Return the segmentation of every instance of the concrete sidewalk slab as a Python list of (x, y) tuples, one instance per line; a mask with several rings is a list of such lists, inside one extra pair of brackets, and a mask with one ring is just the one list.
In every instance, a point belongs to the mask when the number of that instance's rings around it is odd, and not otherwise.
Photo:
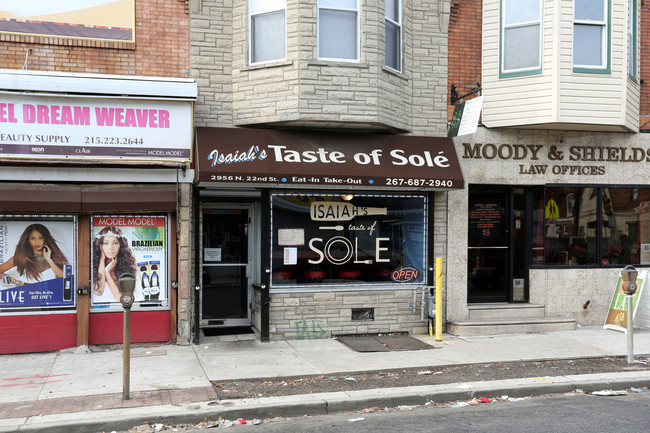
[(0, 403), (37, 400), (42, 393), (42, 390), (48, 381), (63, 380), (60, 378), (50, 377), (54, 363), (59, 353), (39, 353), (37, 354), (13, 355), (0, 355)]
[[(233, 419), (239, 417), (290, 416), (360, 409), (371, 406), (410, 405), (468, 399), (483, 396), (494, 397), (502, 395), (521, 396), (573, 391), (577, 388), (591, 390), (650, 386), (650, 371), (503, 380), (453, 384), (302, 395), (248, 400), (219, 400), (210, 381), (352, 373), (461, 364), (610, 356), (625, 356), (627, 352), (627, 335), (597, 326), (570, 331), (481, 337), (456, 337), (443, 334), (443, 342), (429, 336), (415, 336), (438, 349), (388, 352), (356, 352), (334, 339), (276, 341), (264, 343), (252, 338), (208, 338), (199, 345), (183, 346), (165, 344), (131, 348), (131, 393), (133, 400), (122, 401), (122, 347), (90, 353), (72, 350), (24, 355), (0, 355), (0, 432), (15, 431), (63, 432), (113, 430), (156, 421), (196, 422), (206, 417)], [(650, 330), (634, 330), (634, 353), (637, 358), (650, 353)]]

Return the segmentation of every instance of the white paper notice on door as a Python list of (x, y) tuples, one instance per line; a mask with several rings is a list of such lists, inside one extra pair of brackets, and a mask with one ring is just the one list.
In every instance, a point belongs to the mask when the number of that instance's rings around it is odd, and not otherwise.
[(222, 249), (220, 248), (204, 248), (204, 255), (203, 260), (205, 261), (220, 262), (222, 259)]
[(304, 245), (304, 229), (278, 229), (278, 246), (300, 246)]
[(286, 247), (288, 248), (284, 248), (284, 259), (283, 264), (286, 265), (296, 265), (297, 263), (297, 248), (293, 247)]

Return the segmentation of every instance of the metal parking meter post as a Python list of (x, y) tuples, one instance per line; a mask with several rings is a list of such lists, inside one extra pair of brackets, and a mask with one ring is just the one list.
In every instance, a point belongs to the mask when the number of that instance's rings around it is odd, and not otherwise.
[(133, 275), (129, 273), (123, 273), (118, 279), (118, 284), (121, 294), (120, 301), (124, 309), (123, 316), (123, 400), (130, 400), (130, 311), (134, 300), (133, 295), (135, 287), (135, 279)]
[(627, 360), (628, 364), (634, 364), (633, 338), (633, 295), (626, 295), (627, 305)]
[(629, 265), (620, 271), (622, 280), (620, 290), (626, 295), (627, 309), (627, 323), (626, 327), (627, 339), (627, 350), (628, 348), (627, 358), (628, 364), (634, 364), (633, 339), (633, 307), (634, 295), (638, 288), (637, 281), (638, 271), (633, 266)]

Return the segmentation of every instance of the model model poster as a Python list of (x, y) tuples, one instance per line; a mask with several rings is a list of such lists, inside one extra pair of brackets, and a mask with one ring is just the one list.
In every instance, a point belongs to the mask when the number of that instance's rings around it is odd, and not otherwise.
[[(607, 316), (604, 328), (618, 330), (627, 333), (627, 295), (621, 291), (622, 277), (619, 276), (614, 294), (610, 306), (609, 312)], [(647, 271), (639, 271), (637, 278), (637, 286), (638, 288), (634, 295), (632, 295), (633, 299), (632, 311), (633, 317), (633, 325), (636, 319), (636, 315), (641, 298), (642, 299), (645, 283), (647, 279)]]
[(168, 306), (168, 299), (166, 287), (167, 259), (166, 216), (122, 216), (104, 216), (92, 218), (92, 285), (91, 296), (93, 309), (116, 307), (121, 309), (118, 280), (121, 275), (128, 273), (134, 276), (136, 280), (134, 296), (135, 306), (145, 307)]
[(5, 216), (0, 218), (0, 309), (41, 308), (50, 308), (73, 307), (75, 303), (75, 274), (76, 268), (74, 246), (76, 242), (74, 217), (36, 217)]

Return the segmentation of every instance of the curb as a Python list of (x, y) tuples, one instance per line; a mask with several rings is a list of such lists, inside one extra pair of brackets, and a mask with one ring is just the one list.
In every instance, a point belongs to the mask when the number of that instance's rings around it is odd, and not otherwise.
[(530, 378), (420, 386), (387, 388), (367, 390), (248, 399), (213, 401), (178, 406), (166, 405), (135, 408), (124, 408), (0, 420), (0, 432), (78, 433), (123, 430), (145, 423), (198, 423), (206, 418), (245, 419), (323, 415), (340, 412), (355, 411), (373, 407), (390, 407), (423, 405), (430, 402), (441, 404), (453, 401), (461, 401), (484, 397), (499, 397), (506, 395), (513, 397), (537, 396), (573, 392), (577, 389), (589, 392), (605, 389), (625, 389), (650, 386), (650, 371), (628, 372)]

